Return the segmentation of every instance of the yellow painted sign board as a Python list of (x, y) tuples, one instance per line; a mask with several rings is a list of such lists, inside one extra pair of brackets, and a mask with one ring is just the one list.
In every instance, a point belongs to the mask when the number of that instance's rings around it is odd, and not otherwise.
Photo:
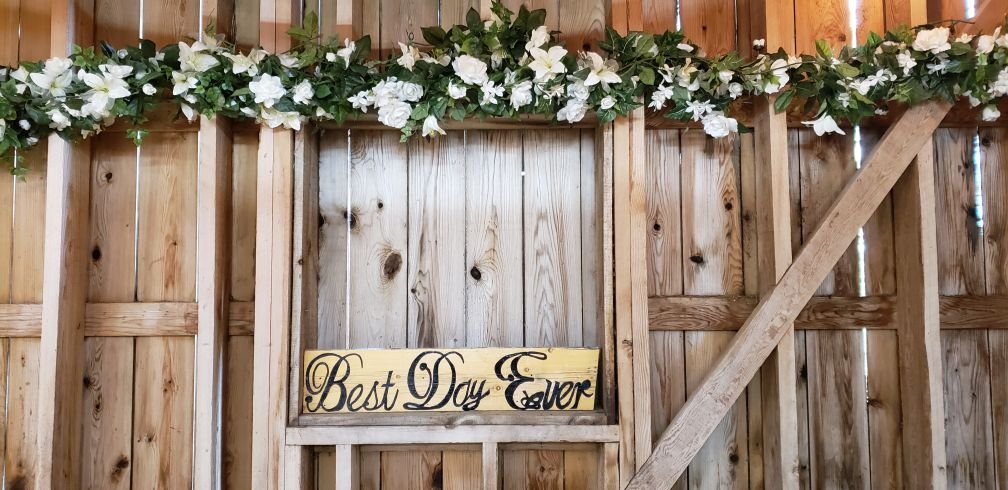
[(534, 411), (557, 410), (593, 410), (595, 405), (599, 349), (569, 348), (475, 348), (471, 349), (314, 350), (304, 352), (303, 409), (307, 413), (474, 411), (505, 410)]

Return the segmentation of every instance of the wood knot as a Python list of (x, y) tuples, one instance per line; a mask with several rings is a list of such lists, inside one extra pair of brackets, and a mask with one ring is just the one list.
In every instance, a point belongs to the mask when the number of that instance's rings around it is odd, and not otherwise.
[(475, 266), (473, 266), (469, 271), (472, 278), (477, 281), (480, 281), (482, 276), (481, 271)]
[(734, 205), (733, 204), (731, 201), (728, 201), (724, 203), (724, 208), (729, 211), (733, 210)]
[(739, 458), (738, 454), (734, 451), (729, 452), (729, 460), (732, 465), (736, 464), (739, 462)]
[(442, 463), (439, 462), (435, 467), (432, 474), (431, 478), (432, 482), (432, 488), (439, 489), (443, 487), (443, 470)]
[(380, 209), (378, 210), (383, 209), (384, 205), (383, 201), (379, 200), (377, 203), (377, 208)]
[(129, 467), (129, 460), (127, 456), (121, 455), (117, 461), (115, 466), (117, 470), (123, 470)]
[(93, 385), (93, 381), (90, 376), (84, 376), (83, 379), (83, 385), (85, 388), (89, 388)]
[(657, 222), (655, 222), (652, 227), (655, 232), (657, 232), (661, 231), (661, 224)]
[(104, 178), (106, 182), (111, 182), (113, 177), (113, 173), (111, 172), (107, 172), (104, 174)]
[(355, 210), (351, 210), (348, 215), (346, 211), (344, 213), (344, 217), (347, 218), (349, 224), (349, 228), (356, 231), (358, 222), (357, 211)]
[(402, 262), (402, 256), (397, 252), (393, 252), (386, 257), (383, 266), (383, 273), (386, 279), (392, 280), (401, 268)]
[(95, 245), (91, 252), (91, 257), (93, 261), (98, 261), (101, 259), (102, 255), (101, 251), (99, 246)]
[(702, 264), (705, 262), (703, 256), (699, 254), (695, 254), (695, 255), (690, 256), (689, 260), (694, 263), (700, 265), (698, 264)]

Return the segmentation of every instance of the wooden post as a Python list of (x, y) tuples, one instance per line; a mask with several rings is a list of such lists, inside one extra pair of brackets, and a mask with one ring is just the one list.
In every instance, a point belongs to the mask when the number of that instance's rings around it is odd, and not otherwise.
[[(46, 187), (42, 326), (39, 364), (37, 438), (38, 488), (76, 488), (80, 486), (81, 390), (85, 303), (88, 288), (87, 259), (89, 208), (90, 142), (70, 144), (53, 134), (48, 140), (47, 183)], [(50, 51), (53, 56), (67, 56), (73, 44), (90, 44), (91, 29), (76, 29), (83, 19), (90, 20), (93, 5), (73, 0), (55, 1), (52, 7)]]
[[(761, 98), (756, 102), (754, 127), (758, 135), (755, 139), (755, 204), (757, 237), (758, 289), (761, 295), (767, 294), (782, 276), (792, 260), (789, 179), (788, 134), (786, 114), (778, 114), (773, 108), (774, 97)], [(761, 369), (761, 406), (763, 445), (764, 485), (769, 489), (797, 489), (799, 475), (795, 340), (793, 324), (789, 324), (776, 349), (774, 349)], [(754, 37), (765, 37), (767, 52), (776, 52), (780, 47), (792, 53), (795, 48), (793, 25), (794, 3), (777, 0), (754, 1), (753, 9)]]
[(211, 119), (202, 116), (200, 120), (197, 202), (197, 247), (197, 305), (198, 327), (196, 339), (195, 410), (194, 433), (194, 487), (199, 488), (218, 488), (220, 484), (221, 446), (222, 381), (229, 309), (229, 265), (231, 181), (231, 156), (232, 142), (229, 122), (222, 118)]
[(486, 442), (482, 444), (482, 464), (483, 490), (500, 490), (502, 482), (499, 459), (500, 457), (499, 446), (497, 442)]
[(792, 330), (789, 326), (864, 224), (895, 184), (897, 180), (952, 106), (945, 102), (929, 102), (910, 109), (888, 130), (861, 170), (846, 187), (777, 285), (765, 295), (706, 378), (660, 438), (652, 455), (627, 487), (633, 489), (668, 488), (685, 469), (756, 372), (783, 337)]

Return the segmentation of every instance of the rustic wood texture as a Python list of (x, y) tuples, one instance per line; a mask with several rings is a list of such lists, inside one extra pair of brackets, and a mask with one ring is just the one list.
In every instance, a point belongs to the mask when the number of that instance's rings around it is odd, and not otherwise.
[(305, 348), (338, 348), (347, 347), (348, 336), (347, 297), (347, 284), (349, 268), (348, 239), (350, 217), (349, 198), (350, 193), (348, 149), (349, 139), (347, 130), (326, 130), (319, 134), (318, 203), (318, 259), (319, 263), (317, 308), (318, 312), (317, 329), (314, 345), (306, 345)]

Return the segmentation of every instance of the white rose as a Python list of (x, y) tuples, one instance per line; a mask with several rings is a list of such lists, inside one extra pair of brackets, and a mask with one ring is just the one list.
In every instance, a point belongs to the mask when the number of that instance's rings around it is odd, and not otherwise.
[(456, 99), (460, 99), (466, 97), (467, 90), (465, 86), (461, 85), (457, 85), (452, 81), (450, 81), (448, 87), (448, 93), (451, 98)]
[(409, 119), (412, 109), (408, 103), (399, 100), (395, 100), (387, 103), (378, 110), (378, 121), (387, 126), (399, 129), (405, 126)]
[(937, 54), (949, 50), (951, 46), (948, 40), (950, 32), (949, 28), (945, 27), (938, 27), (931, 29), (925, 29), (918, 31), (912, 46), (917, 51), (927, 51)]
[(605, 110), (612, 108), (615, 104), (615, 99), (611, 96), (605, 96), (600, 102), (600, 109)]
[(722, 70), (718, 72), (718, 77), (721, 82), (726, 84), (730, 83), (734, 75), (734, 73), (730, 70)]
[(977, 53), (982, 54), (986, 54), (990, 53), (993, 49), (995, 45), (995, 36), (989, 35), (983, 35), (978, 38), (977, 43)]
[(445, 131), (438, 125), (438, 121), (436, 117), (432, 115), (428, 115), (425, 119), (423, 123), (422, 130), (422, 136), (427, 137), (431, 136), (435, 134), (446, 135)]
[(734, 82), (728, 85), (728, 91), (731, 98), (734, 99), (739, 98), (742, 94), (743, 90), (743, 86), (738, 82)]
[(155, 94), (157, 90), (154, 86), (149, 83), (147, 83), (142, 86), (142, 89), (143, 93), (149, 96)]
[(541, 26), (532, 31), (530, 38), (525, 47), (527, 52), (533, 50), (531, 49), (539, 48), (549, 41), (550, 37), (549, 30), (545, 26)]
[(474, 57), (467, 55), (461, 55), (454, 60), (452, 64), (455, 73), (461, 78), (464, 83), (471, 85), (482, 85), (488, 80), (486, 63)]
[(279, 77), (263, 73), (262, 77), (258, 77), (249, 83), (249, 89), (255, 95), (254, 102), (263, 104), (267, 108), (271, 107), (284, 96), (286, 92)]
[(532, 89), (533, 85), (531, 81), (525, 80), (515, 85), (511, 88), (510, 101), (511, 106), (515, 109), (518, 109), (523, 106), (530, 104), (533, 100)]
[(727, 117), (721, 112), (713, 112), (704, 117), (702, 121), (705, 133), (715, 138), (719, 138), (727, 136), (738, 131), (738, 124), (736, 119)]
[(578, 99), (583, 101), (588, 99), (589, 95), (590, 95), (588, 87), (582, 82), (577, 79), (567, 86), (567, 93), (570, 97)]
[(566, 105), (557, 112), (557, 121), (566, 121), (573, 123), (580, 121), (585, 115), (587, 108), (587, 104), (582, 100), (574, 98), (567, 99)]
[(991, 121), (995, 121), (999, 118), (1001, 114), (999, 110), (995, 105), (989, 105), (985, 106), (982, 112), (982, 119), (989, 122)]
[(314, 91), (309, 81), (307, 79), (302, 81), (293, 88), (292, 93), (292, 98), (294, 102), (298, 104), (307, 105), (313, 97)]
[(838, 125), (831, 115), (827, 114), (825, 114), (813, 121), (803, 121), (803, 124), (807, 126), (811, 126), (817, 136), (822, 136), (829, 133), (836, 133), (842, 135), (846, 134)]
[(334, 62), (338, 58), (337, 57), (336, 53), (332, 52), (326, 52), (325, 57), (326, 61), (330, 62)]
[(414, 102), (418, 101), (424, 95), (424, 90), (421, 85), (409, 82), (404, 82), (401, 87), (400, 92), (400, 98), (405, 101)]
[(374, 100), (374, 105), (379, 108), (393, 101), (399, 101), (403, 83), (395, 77), (391, 77), (381, 81), (373, 88)]

